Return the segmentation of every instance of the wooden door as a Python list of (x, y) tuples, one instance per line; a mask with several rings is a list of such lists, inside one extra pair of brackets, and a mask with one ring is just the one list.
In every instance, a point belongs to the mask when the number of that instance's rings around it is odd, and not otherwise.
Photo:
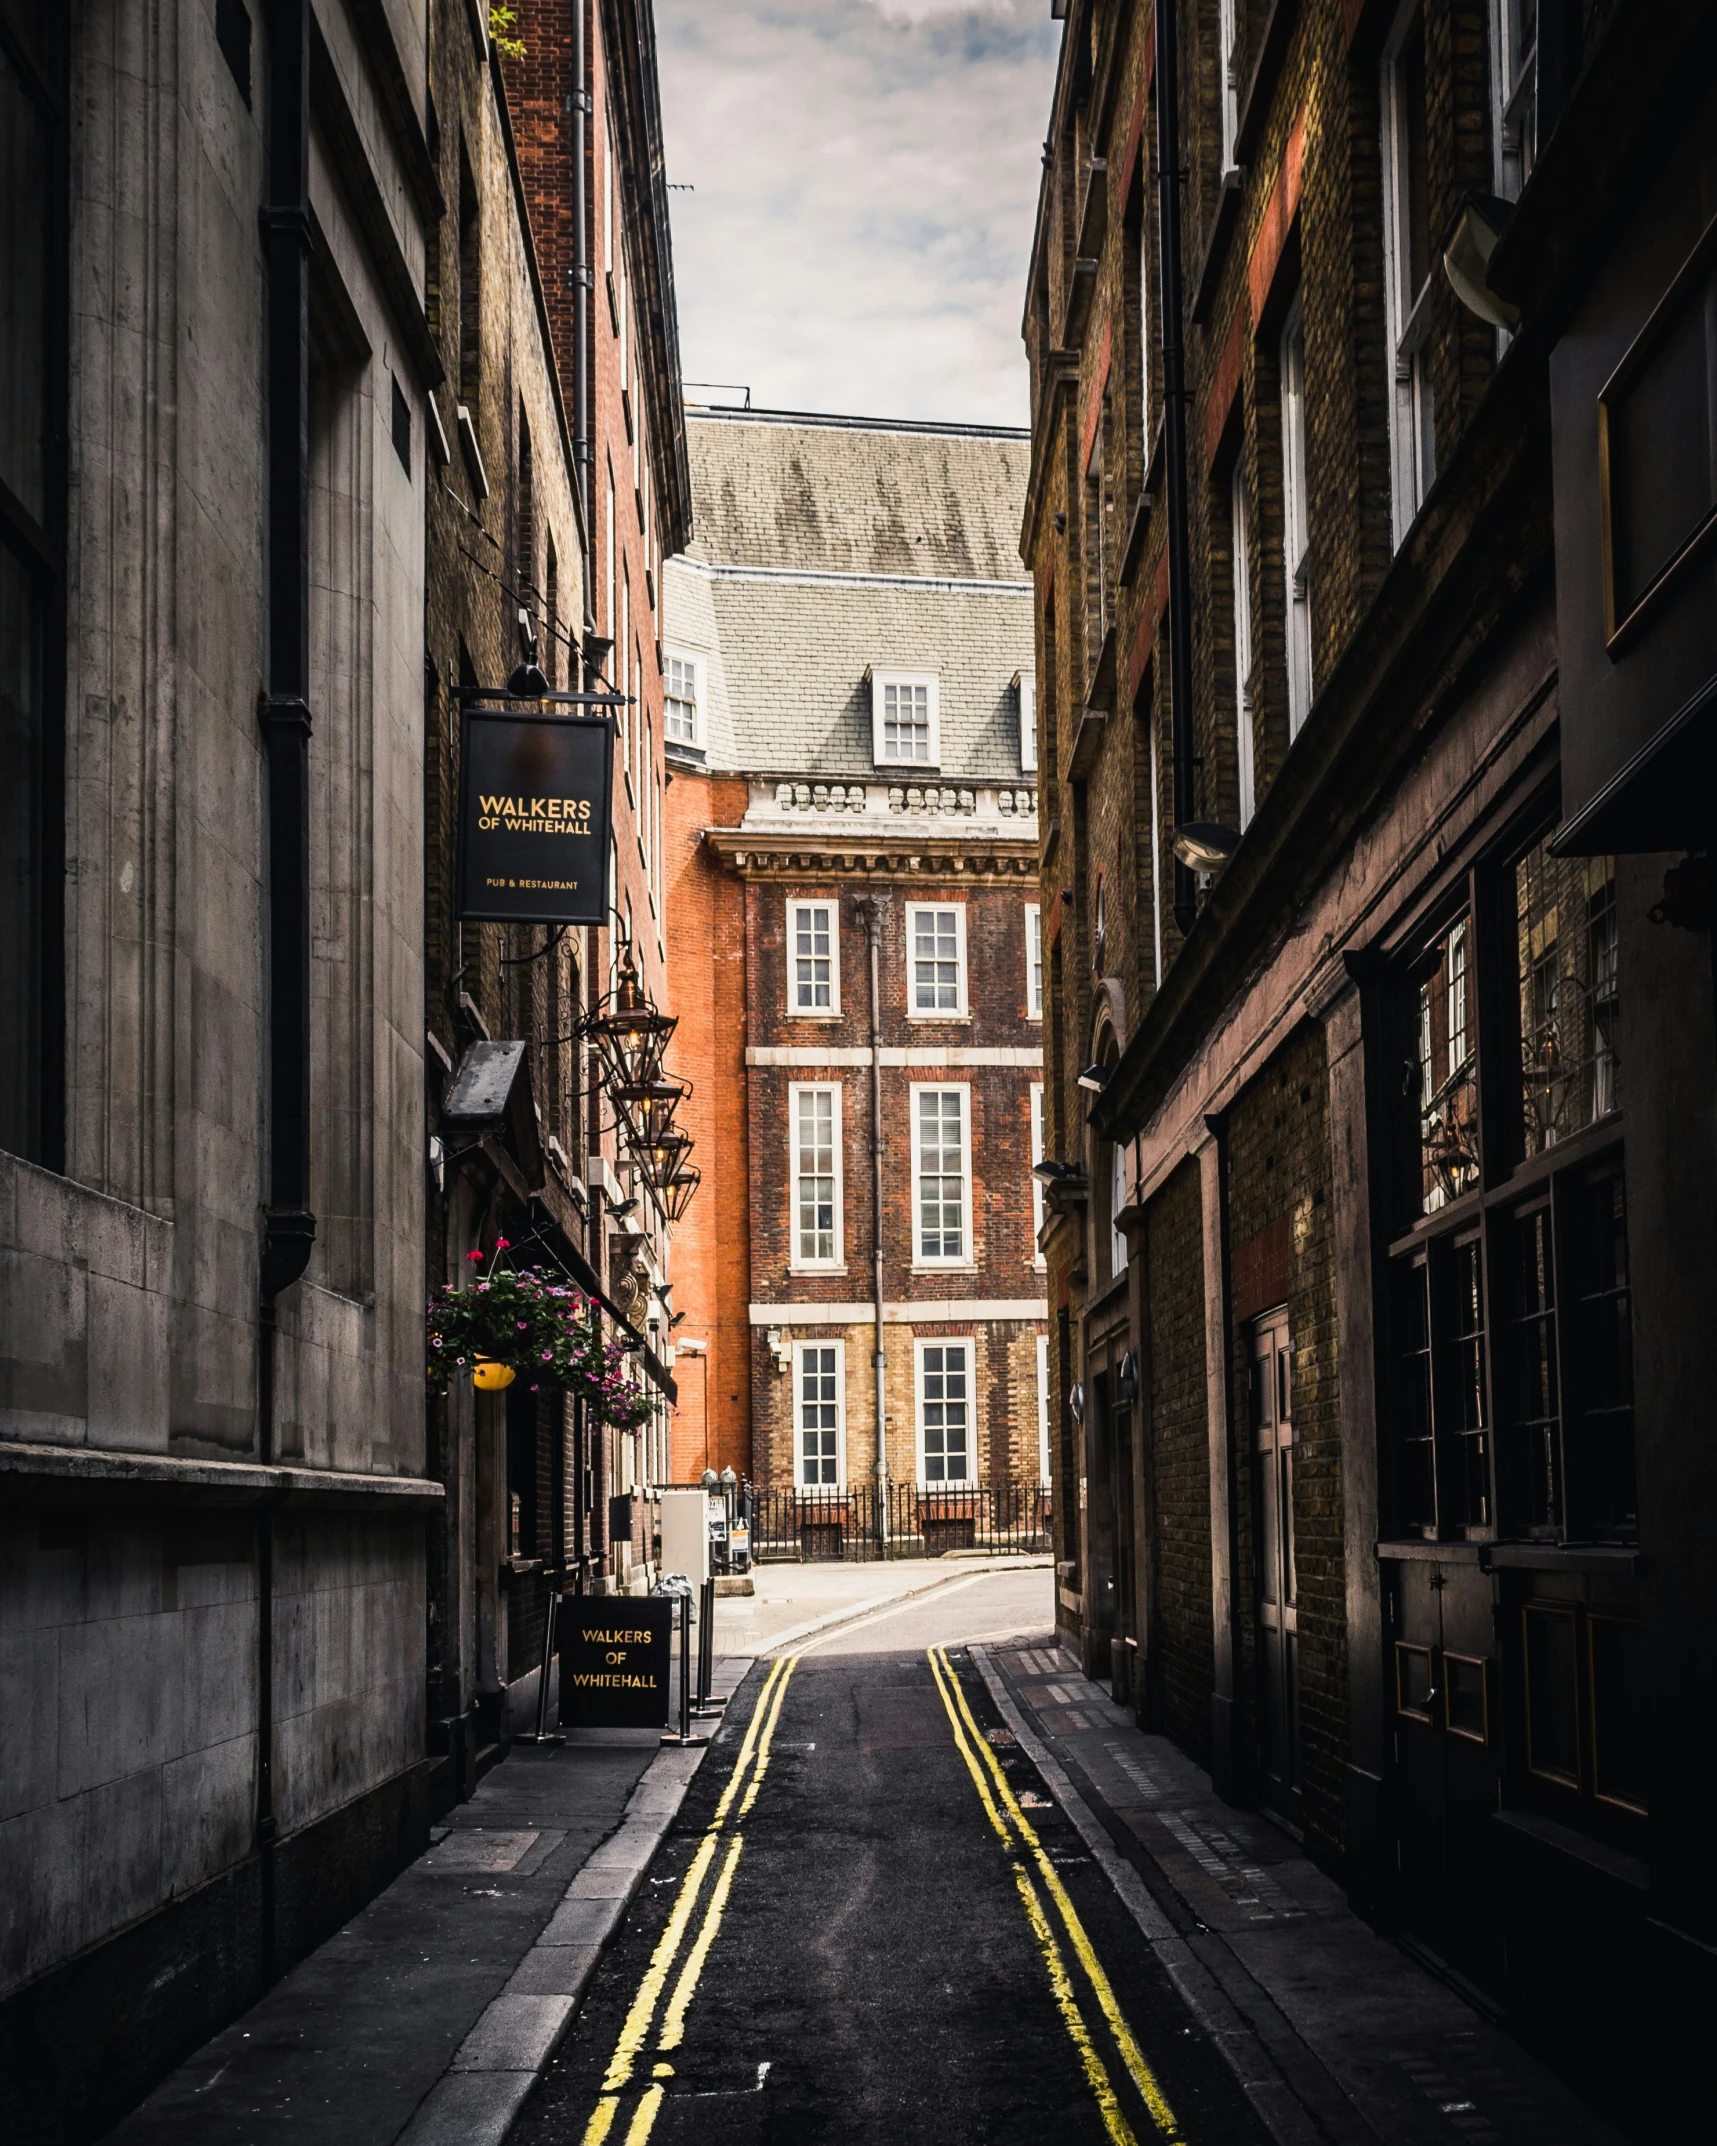
[(1261, 1799), (1282, 1815), (1299, 1822), (1301, 1799), (1297, 1642), (1297, 1590), (1294, 1511), (1291, 1337), (1285, 1308), (1252, 1322), (1251, 1410), (1254, 1445)]

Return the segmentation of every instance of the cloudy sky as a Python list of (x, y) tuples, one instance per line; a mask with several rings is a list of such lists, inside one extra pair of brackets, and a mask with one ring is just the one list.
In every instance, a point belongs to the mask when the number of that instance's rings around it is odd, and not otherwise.
[(695, 188), (670, 195), (684, 378), (749, 385), (756, 406), (1023, 425), (1027, 420), (1027, 381), (1019, 328), (1060, 24), (1050, 23), (1048, 0), (655, 0), (669, 182)]

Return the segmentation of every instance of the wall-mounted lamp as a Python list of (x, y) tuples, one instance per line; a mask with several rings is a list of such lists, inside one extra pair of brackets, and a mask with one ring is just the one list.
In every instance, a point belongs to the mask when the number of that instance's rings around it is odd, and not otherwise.
[(1076, 1083), (1079, 1088), (1095, 1094), (1101, 1094), (1107, 1086), (1111, 1069), (1094, 1063), (1077, 1074)]
[(1477, 316), (1509, 332), (1519, 325), (1520, 309), (1488, 287), (1488, 264), (1502, 231), (1513, 212), (1513, 204), (1497, 196), (1469, 191), (1463, 194), (1444, 238), (1443, 262), (1447, 278), (1462, 303)]
[(1084, 1424), (1086, 1415), (1086, 1397), (1083, 1382), (1076, 1382), (1069, 1391), (1068, 1400), (1069, 1411), (1077, 1423)]
[(1141, 1380), (1139, 1359), (1136, 1350), (1129, 1348), (1123, 1355), (1118, 1373), (1118, 1392), (1123, 1404), (1129, 1407), (1135, 1405), (1139, 1397)]
[(1081, 1173), (1075, 1166), (1064, 1162), (1045, 1159), (1032, 1166), (1032, 1175), (1041, 1182), (1048, 1185), (1079, 1177)]
[[(676, 1342), (675, 1346), (677, 1353), (695, 1357), (702, 1357), (707, 1354), (708, 1344), (704, 1339), (687, 1338)], [(681, 1319), (686, 1315), (680, 1314)]]
[(1171, 839), (1172, 850), (1179, 861), (1193, 871), (1208, 873), (1220, 869), (1233, 854), (1240, 840), (1240, 832), (1216, 822), (1190, 822), (1174, 830)]

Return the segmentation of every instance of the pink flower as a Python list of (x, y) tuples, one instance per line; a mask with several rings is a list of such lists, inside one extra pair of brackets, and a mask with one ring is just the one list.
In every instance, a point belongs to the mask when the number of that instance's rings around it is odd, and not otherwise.
[(496, 1250), (510, 1248), (510, 1241), (504, 1237), (498, 1237), (496, 1241)]
[(465, 1255), (468, 1262), (476, 1262), (481, 1260), (483, 1256), (480, 1250), (474, 1250)]

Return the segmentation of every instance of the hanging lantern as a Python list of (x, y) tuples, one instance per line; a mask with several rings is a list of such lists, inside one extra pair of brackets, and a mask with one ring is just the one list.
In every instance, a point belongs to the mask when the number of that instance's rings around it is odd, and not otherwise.
[(682, 1218), (701, 1183), (701, 1171), (687, 1163), (683, 1163), (662, 1188), (662, 1204), (668, 1223), (675, 1224)]
[(478, 1358), (473, 1368), (472, 1377), (474, 1387), (481, 1391), (496, 1392), (504, 1390), (514, 1382), (517, 1374), (512, 1366), (492, 1359)]

